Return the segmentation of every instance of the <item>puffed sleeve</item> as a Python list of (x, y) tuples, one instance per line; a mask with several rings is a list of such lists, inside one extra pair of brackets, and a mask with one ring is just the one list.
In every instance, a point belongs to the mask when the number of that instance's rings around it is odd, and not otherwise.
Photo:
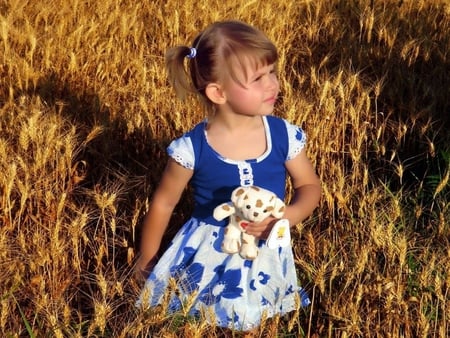
[(167, 148), (168, 155), (178, 163), (185, 168), (193, 170), (195, 165), (195, 157), (192, 142), (190, 137), (186, 135), (172, 141)]
[(289, 122), (285, 120), (288, 136), (289, 146), (287, 160), (288, 160), (292, 159), (298, 155), (305, 146), (306, 144), (306, 135), (304, 131), (299, 127), (290, 123)]

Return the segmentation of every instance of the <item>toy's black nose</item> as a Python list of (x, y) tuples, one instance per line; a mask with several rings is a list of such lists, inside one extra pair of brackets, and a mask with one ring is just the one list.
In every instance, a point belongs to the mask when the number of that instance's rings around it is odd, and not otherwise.
[(259, 216), (258, 215), (258, 212), (254, 212), (253, 215), (255, 217)]

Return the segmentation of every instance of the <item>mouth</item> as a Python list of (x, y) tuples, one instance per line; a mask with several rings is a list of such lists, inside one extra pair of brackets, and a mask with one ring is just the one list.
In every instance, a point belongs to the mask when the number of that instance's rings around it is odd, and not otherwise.
[(272, 97), (265, 99), (264, 102), (270, 104), (274, 104), (276, 102), (277, 98), (276, 96), (272, 96)]

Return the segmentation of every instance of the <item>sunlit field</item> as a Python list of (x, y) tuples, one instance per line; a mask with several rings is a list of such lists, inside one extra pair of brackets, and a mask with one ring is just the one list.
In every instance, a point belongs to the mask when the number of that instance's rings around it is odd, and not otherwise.
[[(0, 333), (4, 337), (242, 337), (241, 333), (211, 327), (201, 318), (186, 317), (187, 310), (168, 316), (164, 306), (146, 311), (134, 306), (143, 282), (134, 272), (142, 220), (167, 158), (165, 146), (206, 116), (193, 98), (181, 103), (167, 83), (163, 57), (167, 47), (191, 42), (196, 34), (212, 21), (231, 18), (243, 20), (264, 30), (280, 49), (279, 73), (282, 90), (275, 114), (303, 127), (308, 136), (308, 153), (323, 183), (323, 197), (315, 213), (292, 231), (299, 280), (309, 293), (313, 305), (284, 317), (264, 320), (255, 337), (446, 337), (450, 335), (450, 6), (446, 0), (365, 1), (361, 0), (181, 1), (158, 1), (0, 0)], [(191, 212), (189, 189), (176, 210), (164, 246)]]

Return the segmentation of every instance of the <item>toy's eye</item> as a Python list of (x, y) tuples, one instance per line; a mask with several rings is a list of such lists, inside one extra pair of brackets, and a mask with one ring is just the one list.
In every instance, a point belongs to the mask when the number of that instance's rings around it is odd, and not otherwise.
[(264, 208), (263, 213), (267, 213), (268, 211), (268, 209), (265, 209)]
[(252, 207), (250, 205), (246, 205), (246, 208), (249, 209)]

